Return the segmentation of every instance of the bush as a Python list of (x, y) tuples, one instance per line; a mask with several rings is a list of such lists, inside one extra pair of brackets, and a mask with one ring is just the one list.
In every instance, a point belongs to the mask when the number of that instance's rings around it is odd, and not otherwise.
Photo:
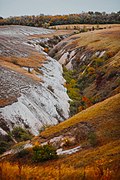
[(80, 92), (80, 88), (78, 87), (79, 85), (77, 80), (76, 79), (76, 75), (77, 71), (75, 69), (74, 71), (68, 70), (64, 67), (63, 66), (63, 71), (64, 71), (63, 75), (66, 81), (66, 84), (67, 92), (69, 96), (72, 101), (70, 101), (70, 116), (71, 116), (77, 113), (77, 110), (80, 104), (81, 97)]
[(28, 155), (29, 154), (29, 150), (25, 149), (21, 150), (20, 152), (16, 153), (16, 158), (22, 158)]
[(57, 157), (56, 149), (51, 145), (47, 144), (49, 145), (39, 146), (37, 146), (33, 147), (33, 154), (34, 152), (33, 157), (33, 161), (36, 162), (41, 162), (46, 161), (52, 159), (56, 159)]
[(96, 132), (90, 132), (88, 135), (88, 140), (92, 147), (94, 147), (98, 145), (98, 142), (97, 137), (95, 133)]
[(95, 61), (97, 67), (102, 66), (104, 62), (104, 59), (100, 58), (96, 58)]
[(95, 73), (95, 69), (92, 67), (88, 67), (87, 71), (89, 75), (91, 75)]
[(15, 137), (16, 140), (19, 141), (24, 141), (29, 140), (33, 137), (32, 136), (29, 131), (26, 130), (20, 127), (15, 127), (12, 132), (12, 136)]
[(118, 70), (114, 68), (115, 69), (111, 69), (108, 73), (107, 80), (110, 80), (115, 77), (119, 74)]
[(8, 143), (4, 141), (0, 141), (0, 154), (4, 153), (8, 148)]
[(81, 101), (79, 99), (78, 101), (74, 100), (72, 101), (70, 101), (70, 116), (72, 116), (77, 113), (78, 113), (78, 108), (80, 104)]
[(94, 25), (93, 27), (92, 25), (92, 31), (96, 30), (95, 29)]
[(88, 30), (85, 25), (81, 30), (80, 28), (80, 33), (83, 32), (87, 32)]

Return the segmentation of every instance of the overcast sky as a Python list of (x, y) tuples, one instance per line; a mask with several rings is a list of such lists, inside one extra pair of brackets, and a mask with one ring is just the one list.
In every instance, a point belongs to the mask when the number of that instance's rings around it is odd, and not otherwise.
[(52, 14), (53, 15), (58, 14), (62, 14), (79, 13), (83, 11), (85, 12), (90, 11), (97, 11), (104, 12), (102, 11), (111, 12), (116, 12), (120, 10), (120, 0), (0, 0), (0, 16), (5, 17), (13, 16), (28, 15), (38, 15), (42, 13), (48, 15)]

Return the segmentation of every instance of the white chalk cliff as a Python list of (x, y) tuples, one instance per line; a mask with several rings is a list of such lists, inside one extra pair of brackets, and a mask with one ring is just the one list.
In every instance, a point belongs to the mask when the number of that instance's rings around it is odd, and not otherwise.
[[(20, 74), (16, 72), (1, 66), (1, 85), (5, 87), (5, 82), (10, 93), (19, 93), (19, 96), (17, 97), (17, 101), (0, 109), (0, 114), (2, 121), (2, 123), (4, 119), (4, 122), (8, 128), (8, 129), (12, 130), (14, 126), (28, 127), (32, 133), (36, 135), (39, 133), (39, 129), (44, 125), (48, 125), (55, 124), (68, 118), (69, 116), (69, 98), (67, 94), (66, 89), (64, 86), (65, 81), (62, 75), (63, 71), (61, 65), (54, 59), (50, 57), (46, 54), (43, 54), (48, 58), (42, 65), (39, 69), (42, 73), (35, 76), (39, 77), (42, 81), (42, 82), (37, 83)], [(25, 36), (35, 28), (26, 27), (28, 28), (20, 27), (21, 31), (19, 29), (17, 26), (17, 38), (19, 33), (24, 32), (22, 35)], [(8, 27), (9, 32), (6, 29), (6, 34), (12, 36), (12, 34), (16, 36), (16, 33), (14, 33), (15, 27), (14, 27), (11, 32)], [(1, 125), (0, 130), (0, 134), (5, 134), (5, 129)], [(21, 42), (26, 44), (24, 45), (29, 47), (30, 45), (25, 42)], [(44, 29), (38, 30), (44, 34)], [(41, 51), (42, 48), (38, 47), (37, 51)], [(33, 41), (31, 47), (32, 45), (36, 47)], [(2, 36), (5, 32), (1, 32)], [(6, 90), (6, 94), (9, 92)], [(37, 28), (38, 35), (39, 33)], [(47, 33), (46, 31), (45, 29), (45, 33)], [(49, 33), (50, 29), (48, 32)]]

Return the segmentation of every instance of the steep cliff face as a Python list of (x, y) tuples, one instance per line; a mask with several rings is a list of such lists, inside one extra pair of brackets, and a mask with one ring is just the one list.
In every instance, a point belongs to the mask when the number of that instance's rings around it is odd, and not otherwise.
[[(0, 115), (0, 133), (4, 135), (5, 133), (10, 131), (16, 126), (27, 127), (33, 134), (37, 135), (40, 128), (44, 125), (48, 125), (55, 124), (68, 118), (69, 116), (69, 98), (67, 94), (66, 89), (64, 86), (65, 81), (62, 75), (62, 68), (60, 64), (54, 59), (50, 57), (45, 53), (43, 53), (42, 49), (39, 45), (35, 45), (37, 40), (32, 41), (30, 45), (26, 42), (28, 41), (27, 37), (32, 34), (41, 34), (50, 33), (53, 31), (36, 28), (24, 27), (16, 26), (18, 27), (10, 26), (4, 28), (0, 28), (0, 38), (2, 39), (1, 58), (0, 77), (1, 75), (1, 99), (0, 106), (1, 104)], [(6, 39), (8, 43), (4, 43)]]

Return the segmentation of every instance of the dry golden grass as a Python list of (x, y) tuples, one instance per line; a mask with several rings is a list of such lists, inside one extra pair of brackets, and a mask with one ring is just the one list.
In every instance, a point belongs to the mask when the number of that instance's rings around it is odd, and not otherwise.
[[(120, 132), (119, 128), (120, 126), (120, 93), (114, 96), (85, 110), (76, 115), (69, 119), (55, 126), (51, 127), (47, 129), (43, 132), (41, 134), (42, 137), (46, 138), (54, 136), (56, 134), (62, 134), (63, 130), (68, 128), (81, 122), (89, 122), (95, 130), (97, 136), (100, 143), (97, 147), (93, 148), (83, 149), (76, 153), (69, 156), (65, 155), (56, 160), (50, 161), (36, 165), (38, 164), (23, 165), (24, 162), (21, 158), (21, 161), (16, 159), (17, 163), (13, 164), (6, 162), (0, 162), (0, 176), (2, 180), (19, 180), (17, 179), (26, 180), (59, 180), (84, 180), (82, 179), (91, 180), (116, 180), (120, 179), (120, 174), (119, 170), (120, 166), (119, 164), (120, 158), (120, 142), (119, 138)], [(115, 53), (114, 59), (112, 56), (109, 65), (118, 67), (119, 59), (119, 52), (120, 47), (119, 40), (119, 28), (115, 27), (108, 30), (102, 30), (75, 35), (79, 39), (76, 39), (73, 43), (76, 47), (86, 46), (90, 49), (97, 50), (106, 50), (106, 46), (109, 53)], [(3, 66), (24, 74), (32, 78), (36, 78), (34, 75), (27, 72), (19, 66), (25, 66), (27, 60), (20, 60), (19, 65), (15, 65), (11, 60), (5, 60), (1, 60)], [(39, 63), (39, 60), (35, 65), (31, 59), (28, 65), (30, 67), (37, 67)], [(38, 136), (35, 141), (40, 138)], [(71, 46), (71, 43), (67, 45)]]
[[(81, 47), (85, 46), (89, 49), (96, 50), (107, 50), (108, 52), (112, 52), (111, 51), (115, 53), (119, 51), (120, 49), (120, 42), (119, 44), (120, 35), (119, 31), (120, 27), (116, 27), (109, 29), (101, 30), (90, 32), (83, 33), (75, 35), (73, 36), (77, 38), (75, 41), (72, 41), (72, 45), (73, 44), (75, 45), (73, 49), (77, 47)], [(69, 47), (71, 43), (70, 43), (68, 45)]]
[(6, 107), (4, 106), (9, 105), (18, 100), (17, 99), (16, 97), (10, 97), (8, 98), (1, 98), (0, 101), (0, 107)]
[(119, 130), (119, 126), (120, 114), (119, 110), (120, 106), (120, 93), (119, 95), (114, 96), (85, 110), (62, 123), (56, 126), (49, 128), (42, 133), (42, 136), (47, 137), (55, 134), (56, 133), (62, 133), (62, 130), (76, 124), (80, 122), (90, 122), (95, 129), (97, 134), (101, 139), (104, 143), (93, 148), (84, 148), (80, 151), (74, 154), (67, 156), (69, 155), (60, 156), (58, 159), (38, 164), (32, 163), (32, 156), (26, 157), (23, 159), (14, 159), (14, 164), (10, 163), (13, 158), (9, 157), (6, 159), (10, 162), (4, 161), (0, 161), (0, 171), (2, 180), (14, 180), (21, 179), (26, 180), (30, 179), (37, 180), (59, 180), (57, 179), (64, 180), (84, 180), (82, 179), (89, 180), (117, 180), (120, 178), (120, 174), (119, 170), (120, 166), (119, 162), (120, 160), (120, 155), (119, 151), (120, 149)]
[[(120, 124), (120, 111), (119, 113), (120, 105), (120, 94), (118, 94), (104, 101), (94, 105), (87, 109), (77, 114), (71, 118), (55, 126), (49, 128), (42, 132), (41, 135), (43, 137), (48, 137), (54, 135), (55, 133), (59, 133), (63, 130), (67, 128), (80, 122), (90, 122), (96, 130), (97, 133), (100, 139), (101, 137), (106, 141), (108, 141), (109, 137), (111, 139), (110, 135), (113, 136), (111, 135), (115, 136), (115, 134), (111, 134), (111, 131), (114, 129), (118, 130), (118, 128)], [(110, 134), (107, 136), (103, 135), (107, 130)], [(110, 129), (110, 133), (109, 131)]]
[(113, 67), (118, 67), (119, 69), (120, 65), (120, 50), (118, 53), (117, 52), (115, 56), (111, 58), (111, 61), (109, 65), (112, 67), (115, 66)]
[(41, 81), (40, 78), (38, 78), (35, 74), (29, 73), (28, 72), (17, 65), (15, 65), (9, 62), (4, 61), (0, 61), (1, 62), (1, 66), (4, 67), (5, 67), (12, 70), (17, 72), (30, 78), (36, 81)]
[(16, 65), (19, 65), (21, 67), (35, 67), (33, 68), (38, 67), (40, 67), (42, 63), (46, 60), (45, 56), (36, 52), (32, 52), (30, 56), (26, 57), (19, 57), (5, 56), (0, 56), (0, 60), (10, 62)]
[[(74, 27), (82, 28), (86, 27), (87, 28), (93, 28), (91, 27), (97, 28), (98, 26), (97, 24), (72, 24), (68, 25), (62, 25), (50, 26), (51, 30), (53, 28), (54, 29), (65, 30), (67, 26), (67, 29), (72, 29), (70, 30), (74, 29)], [(99, 28), (104, 28), (107, 27), (105, 28), (114, 27), (120, 27), (118, 24), (100, 24), (99, 23)]]
[(39, 79), (36, 75), (37, 74), (32, 71), (31, 73), (30, 73), (22, 68), (23, 67), (31, 67), (35, 68), (40, 67), (45, 60), (46, 60), (44, 56), (42, 55), (36, 55), (36, 57), (33, 53), (33, 56), (27, 58), (17, 57), (12, 57), (0, 56), (0, 65), (2, 66), (10, 69), (26, 76), (30, 78), (31, 78), (36, 81), (40, 81), (40, 77)]
[(28, 165), (23, 165), (21, 160), (20, 162), (20, 160), (16, 163), (13, 164), (8, 162), (1, 162), (0, 165), (0, 174), (2, 178), (2, 180), (14, 180), (21, 179), (26, 180), (30, 179), (37, 180), (69, 180), (67, 179), (74, 180), (80, 180), (84, 179), (89, 180), (89, 179), (100, 180), (115, 180), (119, 179), (120, 175), (119, 168), (119, 161), (120, 157), (119, 152), (119, 145), (120, 141), (115, 141), (113, 142), (108, 144), (94, 149), (85, 150), (69, 156), (64, 156), (64, 157), (57, 160), (50, 161), (37, 165), (38, 164)]

